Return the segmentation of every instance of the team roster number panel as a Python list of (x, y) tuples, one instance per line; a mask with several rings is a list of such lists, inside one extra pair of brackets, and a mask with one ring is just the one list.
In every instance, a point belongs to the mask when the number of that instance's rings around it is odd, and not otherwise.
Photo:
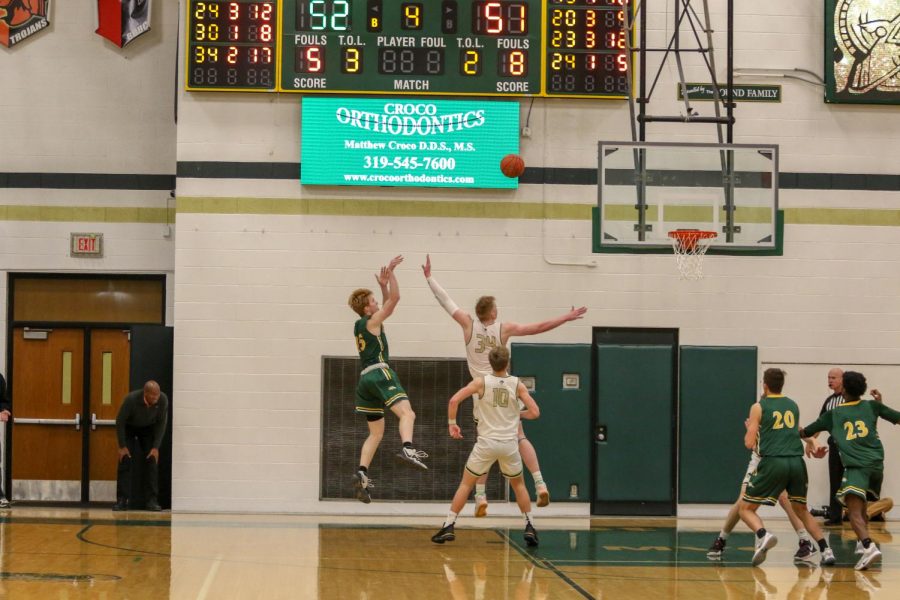
[(220, 89), (274, 91), (276, 87), (277, 0), (251, 0), (207, 1), (190, 0), (188, 4), (186, 57), (187, 65), (185, 73), (186, 86), (187, 90)]
[(626, 0), (286, 0), (215, 2), (188, 1), (187, 89), (203, 89), (338, 93), (594, 97), (626, 97), (628, 89), (626, 43)]

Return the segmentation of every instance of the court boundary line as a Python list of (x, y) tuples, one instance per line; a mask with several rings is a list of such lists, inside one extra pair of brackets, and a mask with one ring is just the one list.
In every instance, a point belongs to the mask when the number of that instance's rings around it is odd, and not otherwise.
[(547, 570), (553, 573), (583, 597), (589, 600), (598, 600), (559, 569), (548, 559), (535, 557), (511, 538), (508, 534), (498, 529), (494, 529), (495, 533), (504, 540), (524, 558), (536, 566)]

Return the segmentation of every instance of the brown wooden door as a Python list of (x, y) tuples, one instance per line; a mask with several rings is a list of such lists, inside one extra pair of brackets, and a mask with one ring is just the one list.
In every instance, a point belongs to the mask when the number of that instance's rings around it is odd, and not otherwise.
[(117, 442), (116, 438), (115, 419), (124, 396), (129, 392), (130, 336), (128, 331), (117, 329), (94, 329), (90, 337), (90, 378), (89, 387), (90, 409), (88, 417), (89, 438), (89, 497), (91, 501), (116, 501)]
[(29, 330), (24, 328), (14, 328), (12, 397), (14, 402), (12, 445), (12, 498), (23, 500), (64, 500), (77, 501), (81, 499), (83, 402), (84, 332), (80, 329)]

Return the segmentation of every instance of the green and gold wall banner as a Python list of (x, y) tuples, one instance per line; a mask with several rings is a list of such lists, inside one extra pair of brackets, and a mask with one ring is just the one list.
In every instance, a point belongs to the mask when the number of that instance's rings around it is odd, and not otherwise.
[(841, 103), (900, 104), (900, 0), (825, 0), (825, 55), (826, 103)]

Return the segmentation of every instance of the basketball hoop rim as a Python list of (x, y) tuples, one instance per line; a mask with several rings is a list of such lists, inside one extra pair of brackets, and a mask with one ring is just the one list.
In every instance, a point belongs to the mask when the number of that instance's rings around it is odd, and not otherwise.
[(667, 233), (668, 237), (672, 238), (681, 247), (690, 251), (701, 240), (713, 239), (717, 237), (717, 232), (708, 230), (674, 230)]

